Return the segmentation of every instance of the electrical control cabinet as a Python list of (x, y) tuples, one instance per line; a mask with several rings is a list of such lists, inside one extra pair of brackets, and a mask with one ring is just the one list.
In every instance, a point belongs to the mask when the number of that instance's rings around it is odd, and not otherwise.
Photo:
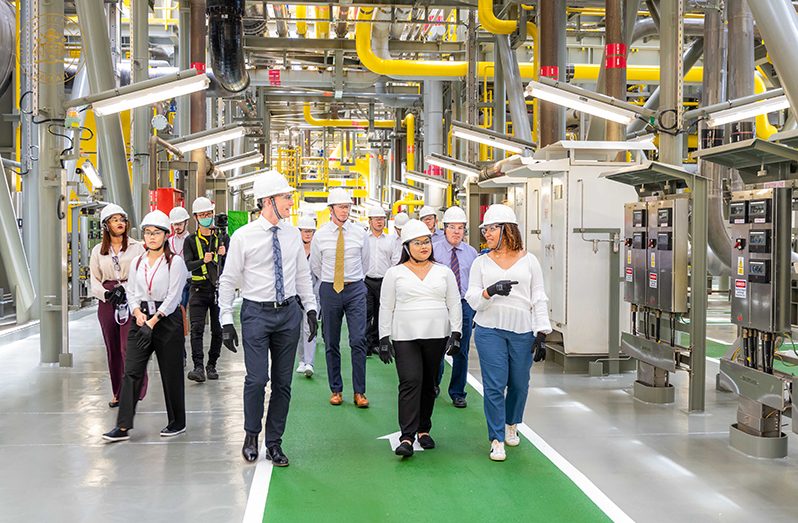
[(638, 305), (668, 312), (684, 313), (688, 311), (688, 215), (689, 201), (686, 196), (674, 195), (642, 202), (629, 203), (625, 207), (625, 300)]
[(732, 321), (741, 327), (767, 332), (783, 332), (789, 330), (791, 233), (789, 229), (791, 206), (791, 189), (773, 188), (733, 192), (729, 207), (729, 220), (733, 238), (732, 257), (733, 266)]

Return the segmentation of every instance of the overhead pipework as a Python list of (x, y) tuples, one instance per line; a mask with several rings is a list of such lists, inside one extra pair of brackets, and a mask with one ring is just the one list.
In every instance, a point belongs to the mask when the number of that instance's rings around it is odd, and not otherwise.
[(244, 51), (244, 32), (243, 21), (245, 0), (207, 0), (209, 44), (211, 63), (211, 67), (217, 80), (222, 87), (231, 93), (238, 93), (246, 90), (250, 83), (249, 75), (246, 69)]

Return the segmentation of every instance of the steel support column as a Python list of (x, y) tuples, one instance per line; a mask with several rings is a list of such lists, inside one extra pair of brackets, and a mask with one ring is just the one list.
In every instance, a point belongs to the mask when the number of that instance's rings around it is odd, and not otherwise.
[[(125, 147), (120, 118), (117, 114), (96, 118), (97, 138), (102, 174), (109, 193), (109, 200), (127, 209), (134, 227), (139, 222), (138, 205), (134, 205), (130, 184)], [(116, 84), (111, 53), (111, 45), (105, 20), (104, 0), (83, 0), (76, 3), (81, 30), (83, 51), (86, 57), (85, 63), (88, 70), (90, 89), (93, 94), (116, 88)]]
[(798, 71), (793, 54), (798, 47), (798, 16), (792, 3), (787, 0), (747, 0), (760, 33), (765, 39), (768, 54), (777, 72), (782, 86), (793, 108), (798, 108)]
[[(178, 44), (177, 57), (179, 70), (186, 70), (190, 68), (190, 4), (189, 0), (180, 0), (178, 24)], [(179, 136), (185, 136), (191, 133), (190, 101), (190, 97), (182, 96), (177, 98), (176, 133)], [(193, 182), (188, 172), (181, 172), (179, 180), (176, 180), (178, 189), (182, 190), (186, 199), (193, 193), (189, 187)], [(188, 153), (184, 155), (183, 160), (190, 161), (191, 155)]]
[[(538, 0), (539, 21), (538, 25), (539, 31), (540, 59), (541, 70), (539, 76), (546, 76), (565, 82), (566, 52), (566, 0)], [(560, 106), (549, 102), (539, 101), (540, 121), (540, 135), (539, 144), (541, 148), (565, 138), (565, 110)]]
[(16, 318), (17, 324), (26, 323), (30, 318), (30, 308), (34, 305), (35, 295), (34, 284), (23, 246), (14, 209), (10, 190), (6, 181), (5, 170), (1, 156), (0, 159), (0, 235), (3, 239), (0, 243), (0, 257), (7, 272), (8, 279), (11, 285), (16, 307)]
[[(148, 191), (156, 187), (150, 187), (150, 173), (148, 173), (148, 142), (152, 110), (148, 105), (133, 110), (132, 131), (132, 173), (133, 199), (136, 206), (136, 215), (142, 218), (148, 207), (149, 195)], [(131, 0), (131, 21), (130, 25), (131, 45), (131, 83), (137, 83), (149, 79), (149, 43), (148, 0)]]
[(696, 178), (693, 182), (692, 187), (691, 238), (692, 246), (690, 258), (691, 267), (690, 286), (690, 344), (691, 348), (690, 361), (690, 376), (688, 393), (688, 412), (703, 412), (705, 408), (706, 356), (707, 284), (707, 270), (708, 216), (707, 211), (708, 181)]
[[(206, 65), (206, 36), (207, 32), (206, 9), (206, 0), (190, 0), (190, 66), (204, 72)], [(190, 95), (190, 128), (192, 134), (206, 130), (207, 120), (206, 93), (202, 90)], [(191, 161), (196, 163), (197, 169), (194, 175), (194, 183), (190, 185), (194, 190), (189, 196), (189, 202), (198, 196), (205, 196), (206, 190), (206, 156), (205, 149), (198, 149), (191, 152)]]
[[(662, 93), (660, 106), (665, 112), (661, 118), (663, 127), (676, 131), (682, 128), (683, 120), (683, 108), (682, 104), (683, 92), (682, 60), (683, 54), (683, 26), (684, 0), (663, 0), (660, 4), (661, 28), (660, 52), (661, 80), (660, 85)], [(681, 166), (683, 154), (682, 147), (682, 135), (677, 132), (670, 133), (660, 132), (660, 161), (673, 165)]]

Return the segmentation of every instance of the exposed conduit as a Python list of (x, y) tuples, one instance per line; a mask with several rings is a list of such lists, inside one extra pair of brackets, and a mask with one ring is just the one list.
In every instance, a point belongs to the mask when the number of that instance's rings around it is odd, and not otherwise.
[(243, 37), (243, 30), (244, 0), (207, 0), (207, 11), (209, 19), (209, 42), (211, 62), (211, 67), (217, 80), (224, 89), (232, 93), (238, 93), (249, 87), (250, 79), (245, 67)]

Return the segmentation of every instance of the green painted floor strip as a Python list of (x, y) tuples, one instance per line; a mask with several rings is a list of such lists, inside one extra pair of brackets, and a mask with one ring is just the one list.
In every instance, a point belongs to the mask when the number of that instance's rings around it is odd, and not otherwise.
[[(391, 451), (388, 441), (377, 439), (399, 430), (397, 419), (397, 377), (394, 365), (384, 365), (375, 355), (367, 360), (367, 394), (372, 406), (368, 409), (356, 409), (352, 400), (350, 353), (342, 338), (344, 361), (345, 405), (330, 407), (322, 342), (317, 345), (316, 374), (311, 380), (295, 374), (291, 407), (283, 448), (291, 461), (291, 467), (273, 470), (263, 521), (268, 522), (343, 522), (434, 521), (448, 522), (514, 520), (520, 521), (573, 522), (609, 521), (608, 517), (562, 472), (524, 438), (519, 447), (507, 449), (507, 462), (495, 463), (488, 459), (489, 444), (480, 395), (469, 386), (467, 409), (454, 409), (445, 393), (437, 400), (432, 432), (439, 448), (416, 453), (412, 458), (402, 460)], [(448, 364), (443, 383), (448, 384)]]

